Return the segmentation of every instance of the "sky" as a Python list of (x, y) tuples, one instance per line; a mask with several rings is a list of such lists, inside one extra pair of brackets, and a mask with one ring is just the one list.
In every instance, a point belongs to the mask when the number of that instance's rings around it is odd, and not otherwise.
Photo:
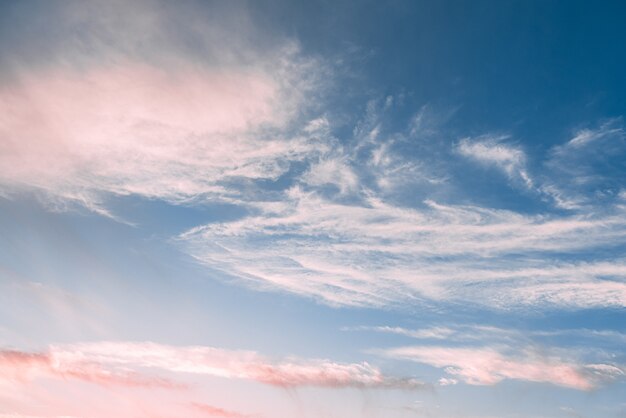
[(120, 1), (0, 1), (0, 418), (361, 418), (626, 418), (626, 53), (626, 3), (618, 1), (425, 1)]

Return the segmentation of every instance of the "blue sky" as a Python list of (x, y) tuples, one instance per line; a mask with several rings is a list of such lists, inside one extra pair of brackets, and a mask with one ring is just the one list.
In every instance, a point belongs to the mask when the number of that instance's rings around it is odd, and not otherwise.
[(359, 417), (510, 418), (626, 417), (626, 378), (626, 167), (624, 22), (626, 7), (619, 2), (491, 1), (285, 2), (123, 2), (2, 2), (0, 23), (0, 418), (83, 417)]

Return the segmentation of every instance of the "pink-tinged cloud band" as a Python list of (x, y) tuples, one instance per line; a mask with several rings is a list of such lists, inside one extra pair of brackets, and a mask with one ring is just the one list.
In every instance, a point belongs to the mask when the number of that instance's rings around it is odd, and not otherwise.
[(96, 210), (107, 195), (136, 195), (173, 201), (178, 201), (206, 196), (232, 198), (235, 190), (224, 190), (220, 182), (228, 179), (245, 178), (250, 179), (275, 178), (287, 170), (289, 162), (302, 159), (315, 149), (302, 138), (284, 139), (268, 131), (284, 124), (289, 116), (291, 103), (279, 82), (259, 70), (197, 68), (181, 65), (169, 70), (135, 62), (124, 62), (113, 65), (81, 71), (62, 69), (23, 74), (17, 83), (0, 86), (0, 188), (7, 193), (17, 190), (40, 191), (59, 203), (74, 202)]
[(63, 379), (73, 379), (105, 386), (141, 387), (154, 388), (165, 388), (172, 389), (184, 387), (165, 378), (150, 377), (138, 372), (123, 370), (113, 370), (95, 362), (84, 359), (75, 359), (68, 362), (56, 356), (53, 350), (43, 353), (31, 353), (16, 351), (5, 350), (0, 352), (0, 381), (25, 381), (42, 378)]
[[(289, 124), (312, 99), (309, 94), (317, 85), (321, 64), (303, 56), (297, 42), (260, 33), (253, 23), (245, 18), (247, 11), (239, 7), (233, 15), (200, 17), (192, 5), (178, 6), (175, 14), (166, 6), (142, 1), (133, 4), (68, 2), (55, 6), (54, 39), (45, 39), (50, 45), (33, 63), (14, 51), (8, 56), (10, 77), (0, 79), (0, 195), (12, 196), (17, 192), (34, 192), (56, 210), (80, 206), (111, 217), (104, 203), (112, 195), (134, 195), (177, 203), (207, 199), (233, 199), (240, 196), (237, 190), (225, 188), (222, 182), (238, 180), (274, 179), (288, 170), (290, 161), (299, 161), (316, 150), (306, 139), (285, 133)], [(59, 45), (54, 41), (61, 32), (67, 41)]]
[[(285, 391), (271, 389), (322, 388), (329, 389), (354, 388), (414, 390), (424, 387), (423, 383), (411, 378), (402, 378), (384, 374), (378, 368), (366, 363), (340, 363), (327, 360), (286, 358), (282, 360), (272, 360), (253, 351), (235, 351), (203, 346), (178, 347), (151, 343), (102, 342), (96, 343), (50, 346), (47, 350), (36, 353), (13, 350), (0, 351), (0, 414), (9, 413), (19, 417), (67, 416), (101, 418), (113, 416), (127, 418), (140, 416), (154, 418), (173, 416), (185, 416), (199, 418), (209, 416), (227, 418), (257, 417), (254, 403), (247, 402), (243, 405), (239, 395), (228, 402), (215, 402), (215, 387), (225, 384), (247, 391), (256, 384), (261, 384), (254, 390), (269, 390), (278, 397), (284, 396)], [(76, 403), (76, 396), (80, 396), (81, 402)]]
[(443, 378), (442, 384), (451, 384), (458, 379), (468, 384), (477, 385), (493, 385), (507, 379), (547, 383), (580, 390), (591, 390), (602, 382), (611, 380), (624, 373), (617, 367), (610, 365), (589, 365), (582, 363), (563, 359), (557, 356), (549, 356), (531, 350), (515, 351), (509, 348), (505, 350), (487, 347), (409, 346), (378, 351), (382, 355), (397, 359), (409, 360), (430, 365), (435, 367), (442, 368), (455, 379)]
[(556, 262), (548, 255), (591, 250), (606, 244), (626, 243), (626, 224), (622, 208), (617, 213), (594, 217), (572, 215), (568, 218), (524, 215), (512, 211), (488, 209), (474, 206), (451, 206), (428, 201), (424, 209), (401, 208), (369, 195), (362, 205), (340, 203), (299, 186), (286, 192), (281, 202), (261, 202), (254, 205), (262, 214), (230, 222), (214, 223), (188, 231), (180, 236), (187, 249), (198, 261), (250, 285), (263, 289), (272, 288), (314, 297), (332, 305), (385, 306), (420, 299), (440, 301), (461, 300), (497, 308), (534, 305), (548, 305), (572, 308), (600, 306), (626, 306), (626, 263), (620, 259), (580, 262), (568, 261)]
[(3, 369), (3, 379), (19, 379), (44, 377), (70, 377), (101, 384), (111, 384), (172, 387), (178, 387), (166, 380), (141, 377), (140, 371), (147, 368), (159, 372), (194, 374), (234, 379), (245, 379), (273, 386), (288, 388), (308, 386), (334, 388), (348, 387), (410, 389), (420, 388), (424, 385), (416, 379), (387, 376), (377, 368), (366, 363), (338, 363), (326, 360), (310, 360), (288, 359), (280, 361), (272, 361), (252, 351), (233, 351), (210, 347), (178, 347), (149, 343), (107, 343), (100, 343), (54, 346), (44, 353), (31, 354), (15, 351), (3, 351), (0, 357), (0, 365)]
[(192, 403), (192, 407), (201, 412), (207, 416), (211, 417), (226, 418), (248, 418), (252, 416), (246, 415), (233, 411), (228, 410), (211, 405), (206, 404), (202, 403), (197, 403)]

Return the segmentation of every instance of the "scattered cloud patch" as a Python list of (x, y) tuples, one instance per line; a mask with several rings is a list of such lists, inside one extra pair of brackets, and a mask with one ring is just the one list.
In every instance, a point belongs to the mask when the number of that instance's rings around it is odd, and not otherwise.
[[(573, 148), (579, 148), (590, 145), (594, 142), (607, 138), (619, 139), (624, 137), (624, 130), (621, 124), (621, 118), (614, 118), (604, 122), (596, 129), (582, 129), (576, 132), (574, 137), (567, 142), (560, 150), (570, 147)], [(558, 152), (559, 148), (555, 151)]]
[[(249, 34), (256, 29), (240, 25), (240, 36), (222, 36), (229, 26), (227, 19), (204, 31), (193, 24), (198, 17), (166, 13), (140, 3), (126, 7), (147, 18), (127, 21), (124, 13), (102, 6), (74, 4), (73, 8), (59, 6), (60, 32), (85, 35), (81, 41), (92, 49), (76, 51), (66, 45), (57, 50), (59, 61), (52, 60), (45, 65), (15, 66), (15, 76), (0, 82), (0, 189), (6, 197), (25, 191), (36, 193), (53, 208), (64, 210), (78, 205), (103, 215), (113, 216), (106, 208), (106, 199), (113, 195), (133, 195), (176, 203), (210, 199), (237, 199), (241, 192), (231, 185), (237, 181), (274, 180), (286, 172), (291, 162), (317, 155), (321, 148), (291, 129), (290, 124), (315, 99), (308, 93), (319, 84), (314, 79), (323, 72), (321, 64), (302, 55), (296, 42), (285, 40), (274, 42), (261, 53)], [(188, 29), (187, 38), (177, 33), (163, 40), (160, 36), (181, 24)], [(199, 49), (194, 52), (182, 47), (194, 38)], [(211, 56), (212, 60), (203, 59), (202, 48)], [(156, 49), (161, 60), (151, 57)], [(137, 50), (126, 50), (132, 44)]]
[(559, 255), (600, 248), (608, 243), (614, 244), (626, 241), (626, 224), (621, 214), (596, 218), (573, 216), (567, 218), (523, 215), (515, 212), (468, 206), (450, 206), (428, 201), (421, 209), (401, 208), (371, 196), (362, 204), (337, 202), (296, 187), (289, 190), (278, 205), (272, 203), (266, 211), (260, 203), (262, 214), (230, 222), (210, 224), (187, 231), (178, 238), (189, 253), (208, 267), (256, 288), (282, 290), (315, 298), (332, 305), (373, 306), (391, 306), (414, 300), (467, 301), (497, 308), (528, 305), (565, 307), (622, 306), (626, 303), (626, 286), (621, 280), (626, 274), (626, 266), (621, 259), (599, 259), (585, 263), (558, 259)]
[(588, 365), (580, 364), (570, 360), (548, 355), (528, 349), (514, 350), (510, 348), (475, 347), (409, 346), (378, 351), (388, 357), (413, 361), (444, 369), (447, 374), (468, 384), (475, 385), (493, 385), (507, 379), (512, 379), (548, 383), (580, 390), (591, 390), (604, 381), (614, 379), (616, 375), (620, 375), (624, 372), (615, 366), (607, 365)]
[(19, 351), (1, 351), (0, 356), (0, 366), (3, 370), (2, 380), (35, 379), (43, 375), (60, 378), (70, 377), (96, 383), (131, 386), (179, 387), (167, 380), (146, 378), (139, 374), (138, 370), (145, 369), (174, 373), (194, 374), (233, 379), (243, 379), (278, 387), (289, 388), (310, 386), (332, 388), (351, 387), (405, 389), (421, 388), (424, 384), (412, 378), (398, 378), (385, 375), (377, 368), (367, 363), (337, 363), (327, 360), (304, 360), (291, 358), (276, 362), (266, 358), (253, 351), (235, 351), (203, 346), (176, 347), (150, 343), (103, 342), (58, 346), (51, 346), (48, 351), (40, 353), (27, 353)]
[(230, 418), (245, 418), (250, 417), (250, 415), (246, 415), (214, 406), (202, 403), (192, 403), (192, 407), (211, 417)]
[(142, 374), (125, 370), (112, 370), (104, 367), (95, 360), (84, 358), (79, 352), (75, 358), (69, 358), (53, 350), (40, 353), (29, 353), (20, 351), (2, 350), (0, 354), (0, 369), (2, 373), (0, 381), (7, 382), (28, 380), (41, 378), (74, 379), (96, 384), (108, 386), (144, 387), (181, 388), (182, 386), (166, 379), (146, 376)]
[(533, 188), (533, 182), (526, 168), (526, 153), (520, 148), (505, 142), (510, 137), (506, 136), (486, 136), (488, 137), (470, 138), (465, 138), (460, 140), (456, 147), (456, 151), (463, 156), (486, 166), (494, 167), (502, 171), (512, 180), (519, 180), (529, 188)]
[(319, 161), (311, 165), (308, 171), (303, 176), (303, 181), (307, 184), (313, 186), (318, 186), (333, 185), (337, 187), (341, 194), (348, 194), (358, 191), (359, 185), (359, 180), (356, 174), (345, 160), (334, 158), (324, 158)]
[(361, 326), (357, 327), (341, 328), (345, 331), (370, 331), (400, 335), (418, 339), (447, 339), (454, 335), (456, 331), (447, 327), (435, 327), (419, 329), (408, 329), (400, 327), (382, 326)]
[(574, 134), (572, 138), (563, 144), (555, 146), (549, 151), (545, 164), (547, 173), (540, 190), (552, 198), (558, 206), (566, 209), (575, 210), (589, 209), (601, 205), (605, 207), (615, 204), (620, 198), (620, 193), (625, 180), (626, 142), (626, 135), (621, 118), (612, 118), (599, 123), (597, 126), (578, 130)]

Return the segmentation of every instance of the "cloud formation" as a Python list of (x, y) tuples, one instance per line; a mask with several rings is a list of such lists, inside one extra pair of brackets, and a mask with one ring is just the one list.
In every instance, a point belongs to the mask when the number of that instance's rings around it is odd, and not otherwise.
[(346, 329), (350, 331), (369, 331), (395, 334), (419, 340), (420, 344), (391, 348), (370, 350), (374, 353), (395, 359), (412, 361), (444, 369), (447, 375), (438, 380), (441, 386), (453, 385), (462, 382), (474, 385), (494, 385), (506, 379), (548, 383), (581, 390), (589, 390), (623, 378), (626, 374), (620, 362), (620, 351), (612, 352), (606, 344), (608, 338), (618, 348), (625, 335), (612, 331), (597, 331), (585, 329), (555, 330), (524, 330), (472, 324), (456, 325), (451, 324), (447, 327), (434, 327), (418, 329), (384, 326), (364, 326)]
[(507, 379), (512, 379), (548, 383), (580, 390), (590, 390), (594, 388), (600, 383), (625, 374), (622, 370), (612, 365), (577, 364), (577, 363), (529, 349), (513, 350), (511, 348), (475, 347), (417, 346), (409, 346), (378, 351), (380, 354), (397, 359), (403, 359), (426, 364), (444, 369), (453, 379), (444, 378), (443, 384), (450, 384), (452, 380), (459, 379), (470, 385), (492, 385)]
[(498, 137), (487, 136), (473, 139), (465, 138), (459, 141), (456, 149), (459, 154), (463, 156), (471, 159), (486, 166), (492, 166), (501, 170), (512, 180), (519, 180), (529, 188), (533, 188), (533, 182), (526, 168), (526, 153), (520, 148), (504, 142), (508, 137), (504, 136)]
[[(195, 21), (191, 10), (173, 15), (149, 8), (146, 19), (132, 24), (117, 13), (101, 19), (88, 7), (64, 11), (61, 31), (80, 33), (86, 22), (94, 24), (85, 41), (91, 54), (79, 48), (60, 48), (37, 65), (14, 66), (12, 77), (0, 81), (0, 193), (7, 196), (33, 190), (55, 208), (80, 205), (110, 217), (105, 201), (112, 196), (136, 196), (179, 204), (206, 204), (224, 200), (245, 209), (246, 218), (197, 226), (178, 236), (184, 250), (211, 269), (261, 289), (277, 289), (311, 297), (336, 306), (390, 306), (411, 302), (467, 302), (495, 308), (527, 306), (555, 306), (569, 308), (626, 306), (625, 259), (604, 250), (626, 245), (625, 205), (614, 203), (599, 211), (532, 214), (434, 199), (429, 191), (447, 189), (446, 159), (456, 154), (501, 171), (511, 179), (552, 198), (562, 208), (579, 208), (565, 183), (529, 175), (527, 154), (507, 137), (492, 134), (427, 145), (439, 127), (428, 107), (422, 107), (406, 126), (395, 129), (385, 118), (395, 107), (394, 97), (368, 103), (350, 138), (335, 138), (330, 116), (305, 111), (314, 108), (316, 94), (328, 81), (321, 60), (304, 56), (295, 40), (275, 38), (257, 40), (255, 27), (247, 19), (240, 35), (221, 44), (229, 18), (210, 27), (190, 24), (188, 36), (197, 43), (195, 50), (171, 28)], [(614, 119), (593, 130), (581, 130), (568, 142), (552, 150), (546, 166), (563, 175), (567, 156), (610, 139), (613, 147), (624, 142), (620, 121)], [(576, 175), (576, 182), (590, 184), (592, 175)]]
[(147, 386), (178, 387), (166, 380), (140, 377), (139, 370), (146, 368), (164, 372), (194, 374), (233, 379), (245, 379), (277, 387), (292, 388), (305, 386), (334, 388), (339, 387), (355, 387), (411, 389), (423, 386), (421, 382), (408, 378), (396, 378), (384, 375), (379, 369), (366, 363), (337, 363), (326, 360), (303, 360), (292, 358), (277, 362), (272, 361), (252, 351), (235, 351), (209, 347), (176, 347), (150, 343), (124, 343), (105, 342), (57, 346), (53, 346), (45, 353), (26, 353), (18, 351), (3, 351), (0, 355), (0, 364), (3, 368), (2, 380), (36, 378), (42, 375), (56, 377), (70, 377), (100, 384), (118, 384), (132, 386)]
[[(288, 124), (302, 110), (303, 98), (322, 69), (313, 60), (303, 58), (296, 43), (286, 40), (277, 42), (262, 55), (257, 45), (243, 42), (247, 28), (242, 28), (242, 37), (228, 37), (228, 43), (217, 42), (227, 22), (216, 23), (215, 28), (200, 30), (191, 25), (189, 36), (211, 52), (209, 61), (202, 51), (188, 51), (177, 36), (157, 44), (172, 25), (180, 24), (173, 14), (163, 16), (153, 8), (141, 12), (152, 19), (125, 22), (121, 15), (102, 6), (104, 15), (86, 13), (95, 5), (76, 5), (65, 10), (63, 30), (80, 33), (85, 26), (95, 27), (84, 36), (95, 52), (89, 54), (66, 47), (55, 50), (59, 55), (42, 63), (26, 67), (14, 66), (14, 76), (0, 82), (0, 188), (5, 195), (24, 190), (43, 194), (48, 202), (61, 207), (78, 204), (103, 214), (108, 213), (102, 202), (112, 195), (134, 195), (177, 203), (194, 199), (228, 199), (238, 194), (235, 188), (226, 189), (223, 183), (244, 180), (275, 179), (287, 171), (290, 163), (316, 153), (318, 145), (296, 135), (285, 136)], [(149, 55), (155, 52), (166, 61), (155, 62)], [(126, 50), (134, 41), (138, 50)], [(227, 53), (236, 46), (237, 53)]]
[(139, 373), (117, 370), (110, 370), (95, 362), (82, 358), (68, 360), (60, 358), (54, 351), (39, 353), (29, 353), (20, 351), (4, 350), (0, 352), (0, 369), (2, 373), (0, 381), (4, 382), (29, 380), (41, 378), (74, 379), (100, 385), (110, 386), (173, 388), (179, 388), (182, 386), (165, 379), (145, 376)]
[(250, 415), (246, 415), (233, 411), (228, 410), (214, 406), (202, 403), (192, 403), (192, 406), (196, 409), (200, 411), (204, 414), (208, 416), (214, 417), (231, 418), (243, 418), (250, 417)]
[(552, 198), (559, 207), (571, 210), (590, 210), (593, 206), (615, 204), (623, 190), (626, 154), (626, 134), (624, 130), (622, 118), (611, 118), (600, 122), (594, 126), (576, 130), (568, 141), (551, 149), (545, 162), (545, 166), (549, 174), (540, 187), (541, 191)]
[(497, 307), (532, 305), (552, 305), (568, 307), (623, 306), (626, 302), (626, 286), (622, 281), (626, 273), (626, 264), (618, 259), (577, 262), (559, 259), (557, 254), (595, 251), (604, 245), (622, 243), (626, 238), (626, 225), (620, 213), (593, 218), (587, 216), (553, 217), (524, 215), (510, 211), (468, 206), (449, 206), (427, 201), (425, 207), (416, 209), (398, 207), (372, 196), (361, 204), (332, 201), (314, 192), (307, 192), (297, 187), (289, 190), (280, 202), (258, 203), (262, 214), (230, 222), (214, 223), (188, 231), (180, 236), (191, 254), (207, 266), (259, 288), (279, 289), (314, 297), (332, 305), (381, 306), (416, 300), (461, 300)]

